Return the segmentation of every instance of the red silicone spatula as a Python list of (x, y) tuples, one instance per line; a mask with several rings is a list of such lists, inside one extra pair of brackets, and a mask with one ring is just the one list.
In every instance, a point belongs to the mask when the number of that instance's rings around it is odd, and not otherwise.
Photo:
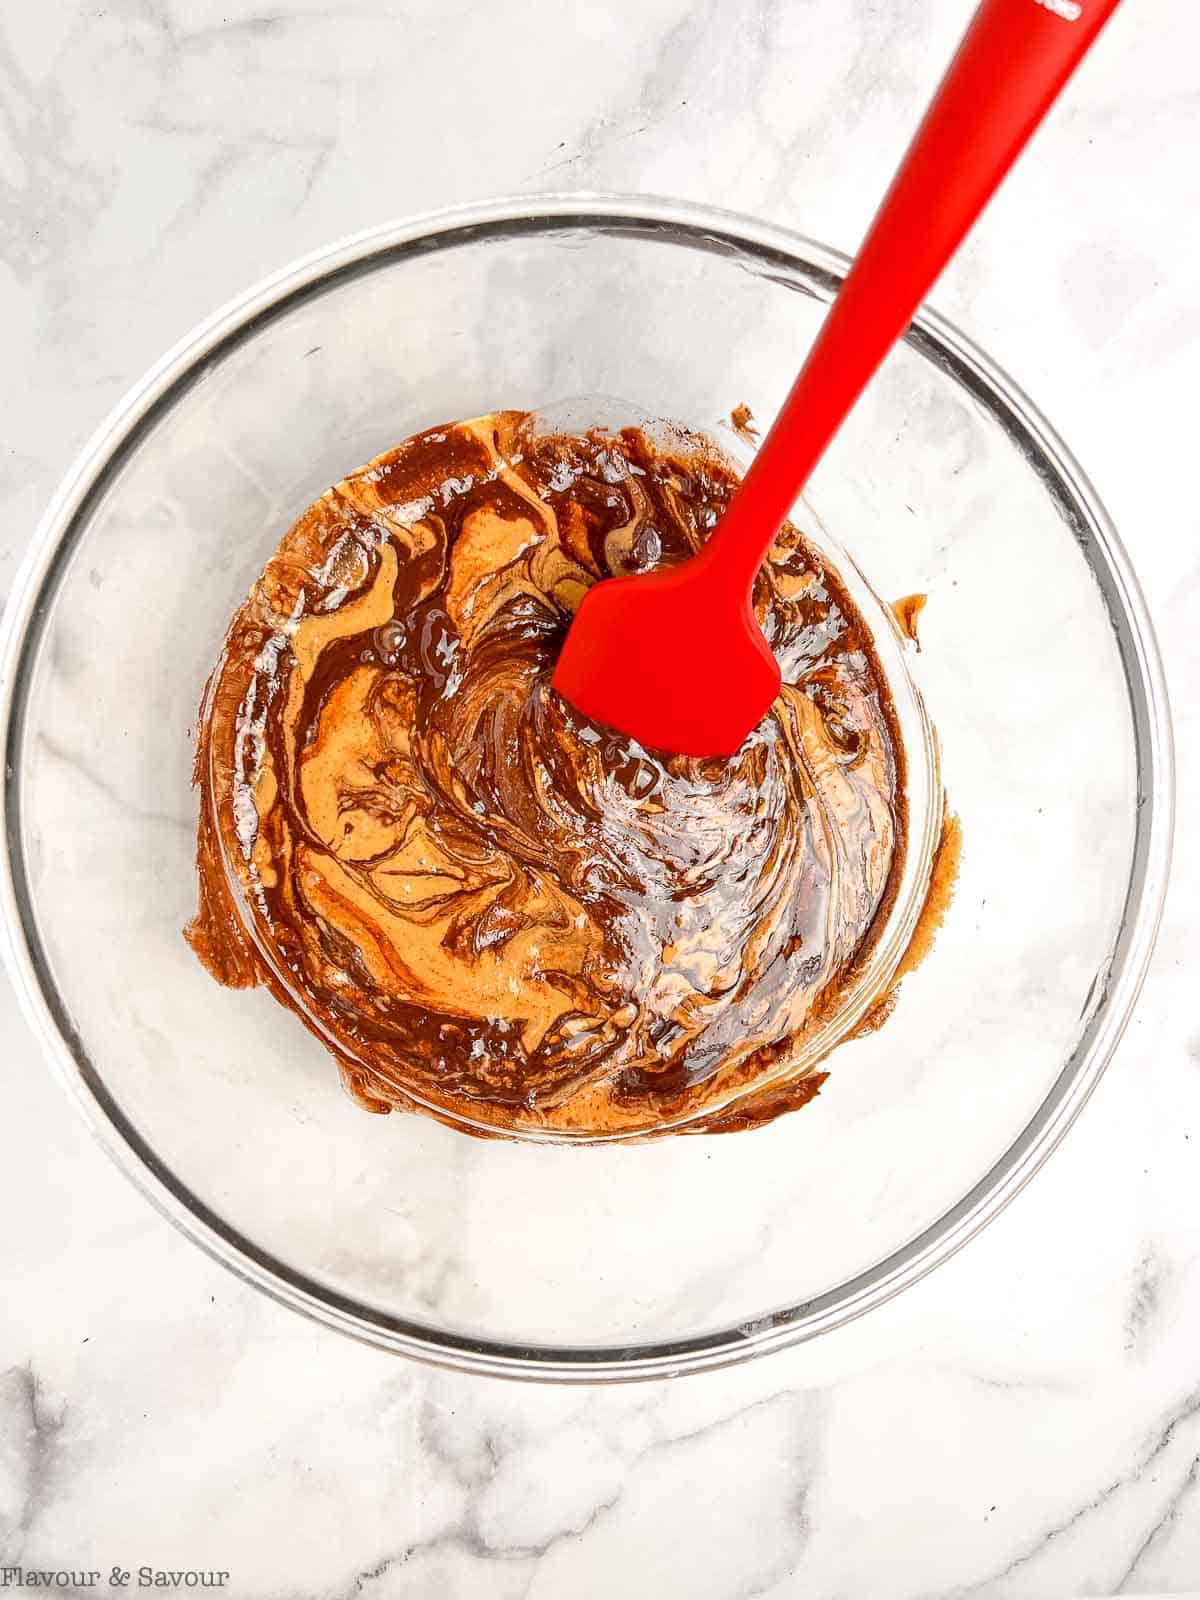
[(697, 756), (733, 754), (779, 692), (780, 672), (755, 619), (750, 598), (754, 578), (780, 526), (839, 426), (1116, 6), (1119, 0), (983, 0), (877, 214), (798, 378), (719, 525), (699, 554), (673, 569), (604, 581), (588, 591), (570, 628), (552, 682), (584, 714), (634, 736), (647, 746)]

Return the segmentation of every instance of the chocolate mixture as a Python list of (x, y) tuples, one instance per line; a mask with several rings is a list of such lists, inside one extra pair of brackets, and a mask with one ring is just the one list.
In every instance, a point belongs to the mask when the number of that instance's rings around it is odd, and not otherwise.
[(899, 747), (886, 688), (863, 622), (835, 578), (786, 524), (757, 583), (755, 606), (786, 683), (774, 708), (733, 759), (701, 761), (655, 753), (578, 715), (549, 688), (552, 665), (571, 614), (593, 581), (680, 560), (704, 542), (736, 487), (734, 471), (704, 440), (683, 434), (663, 449), (639, 431), (539, 436), (524, 413), (502, 412), (419, 434), (339, 483), (308, 510), (281, 542), (232, 624), (205, 698), (198, 756), (200, 910), (187, 935), (213, 976), (236, 987), (262, 982), (332, 1049), (355, 1096), (371, 1110), (422, 1109), (482, 1132), (653, 1133), (687, 1117), (691, 1130), (748, 1126), (806, 1102), (822, 1082), (804, 1042), (857, 973), (894, 891), (904, 846)]

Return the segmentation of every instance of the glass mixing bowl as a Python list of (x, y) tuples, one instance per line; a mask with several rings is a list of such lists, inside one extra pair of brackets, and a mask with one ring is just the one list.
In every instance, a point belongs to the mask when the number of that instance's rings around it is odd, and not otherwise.
[(812, 1336), (876, 1305), (946, 1258), (1004, 1205), (1048, 1155), (1092, 1089), (1126, 1023), (1151, 949), (1165, 885), (1171, 826), (1170, 732), (1162, 675), (1144, 605), (1112, 526), (1067, 450), (1013, 384), (947, 323), (924, 312), (855, 411), (794, 514), (803, 529), (852, 555), (883, 597), (928, 592), (915, 674), (940, 736), (942, 773), (965, 839), (958, 889), (942, 932), (883, 1031), (839, 1047), (817, 1102), (758, 1131), (579, 1148), (479, 1140), (420, 1117), (372, 1117), (351, 1103), (326, 1052), (263, 992), (225, 992), (208, 979), (179, 934), (194, 909), (192, 743), (197, 702), (229, 618), (283, 530), (331, 481), (421, 427), (506, 406), (534, 409), (566, 396), (621, 394), (649, 414), (709, 427), (741, 402), (767, 420), (778, 407), (845, 269), (845, 258), (788, 232), (728, 214), (657, 200), (565, 196), (504, 202), (388, 226), (309, 257), (217, 314), (160, 363), (96, 435), (58, 493), (30, 550), (8, 614), (3, 665), (5, 866), (0, 881), (13, 977), (59, 1075), (106, 1146), (161, 1210), (225, 1264), (285, 1302), (385, 1348), (480, 1372), (560, 1379), (657, 1377), (725, 1363)]

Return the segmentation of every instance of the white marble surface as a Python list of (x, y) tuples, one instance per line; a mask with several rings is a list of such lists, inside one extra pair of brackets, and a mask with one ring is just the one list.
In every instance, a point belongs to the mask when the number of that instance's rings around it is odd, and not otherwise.
[[(1200, 1018), (1194, 1005), (1200, 850), (1188, 825), (1200, 798), (1197, 512), (1193, 487), (1200, 239), (1193, 180), (1200, 14), (1187, 0), (1131, 0), (934, 299), (1029, 389), (1082, 457), (1126, 537), (1158, 625), (1175, 699), (1182, 825), (1163, 935), (1138, 1013), (1100, 1089), (1059, 1154), (1009, 1211), (952, 1263), (886, 1309), (819, 1344), (721, 1375), (626, 1389), (544, 1390), (433, 1373), (342, 1341), (245, 1289), (154, 1216), (68, 1113), (4, 987), (0, 999), (0, 1566), (80, 1569), (217, 1568), (241, 1597), (697, 1596), (1063, 1597), (1200, 1590)], [(292, 256), (385, 216), (506, 191), (593, 187), (672, 193), (752, 211), (849, 248), (965, 18), (965, 0), (653, 0), (607, 8), (561, 1), (311, 0), (11, 0), (0, 13), (0, 593), (59, 474), (96, 421), (161, 350), (218, 302)]]

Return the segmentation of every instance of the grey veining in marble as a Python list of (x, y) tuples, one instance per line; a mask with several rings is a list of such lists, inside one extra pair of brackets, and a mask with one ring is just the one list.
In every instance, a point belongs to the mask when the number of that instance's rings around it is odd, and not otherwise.
[[(46, 1073), (6, 988), (0, 1002), (0, 1567), (228, 1570), (236, 1600), (638, 1596), (1035, 1600), (1200, 1591), (1200, 1013), (1196, 1001), (1200, 848), (1188, 822), (1200, 802), (1200, 562), (1193, 440), (1200, 361), (1200, 228), (1192, 178), (1200, 85), (1200, 12), (1185, 0), (1130, 0), (934, 299), (1033, 394), (1093, 476), (1133, 556), (1160, 633), (1175, 699), (1182, 823), (1163, 933), (1140, 1007), (1095, 1099), (1045, 1172), (966, 1252), (883, 1311), (810, 1347), (713, 1377), (620, 1390), (551, 1390), (440, 1375), (355, 1346), (305, 1323), (230, 1278), (156, 1216), (91, 1143)], [(162, 351), (219, 302), (297, 254), (383, 217), (504, 192), (604, 187), (676, 194), (764, 215), (850, 249), (970, 9), (964, 0), (650, 0), (607, 7), (539, 0), (468, 7), (463, 0), (11, 0), (0, 14), (0, 595), (61, 472), (104, 412)]]

